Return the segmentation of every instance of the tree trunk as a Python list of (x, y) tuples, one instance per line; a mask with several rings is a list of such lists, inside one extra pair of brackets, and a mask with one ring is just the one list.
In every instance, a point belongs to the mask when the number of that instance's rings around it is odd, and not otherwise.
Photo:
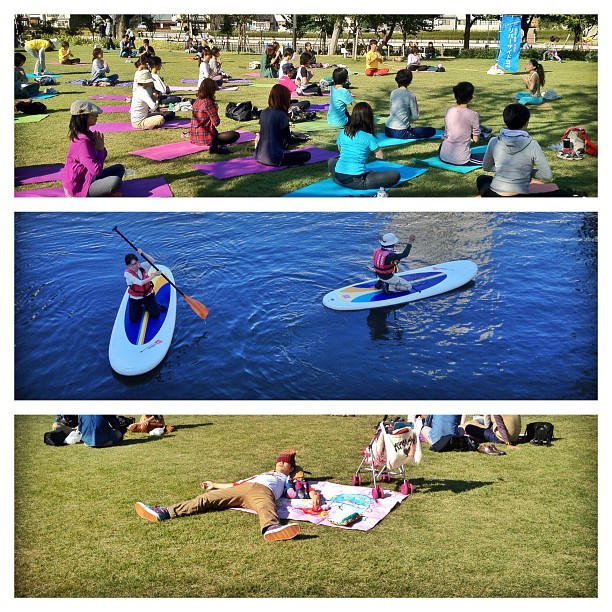
[(466, 20), (464, 32), (463, 49), (469, 49), (471, 32), (472, 22), (470, 14), (466, 14)]
[(342, 32), (343, 19), (338, 18), (335, 23), (329, 47), (328, 53), (331, 55), (336, 55), (339, 37)]

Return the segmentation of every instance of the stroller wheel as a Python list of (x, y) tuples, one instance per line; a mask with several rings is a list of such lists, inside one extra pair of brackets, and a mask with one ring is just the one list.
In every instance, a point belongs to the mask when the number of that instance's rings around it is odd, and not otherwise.
[(382, 499), (383, 498), (385, 497), (385, 493), (381, 486), (379, 485), (377, 486), (378, 492), (378, 498)]
[(404, 495), (408, 495), (412, 493), (414, 491), (414, 487), (411, 483), (407, 481), (402, 484), (400, 488), (400, 493)]
[(379, 497), (379, 486), (375, 486), (377, 487), (372, 488), (371, 492), (373, 499), (377, 500)]
[(362, 485), (362, 477), (359, 473), (359, 475), (357, 475), (357, 485), (360, 486)]
[(358, 480), (358, 476), (354, 474), (352, 477), (352, 485), (355, 486), (357, 485)]

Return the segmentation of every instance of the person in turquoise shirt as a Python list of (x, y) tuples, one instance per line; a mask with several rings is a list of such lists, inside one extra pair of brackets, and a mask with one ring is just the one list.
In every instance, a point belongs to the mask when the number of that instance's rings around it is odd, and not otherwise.
[(367, 160), (372, 152), (377, 159), (384, 159), (383, 152), (374, 135), (374, 117), (372, 107), (367, 102), (360, 102), (355, 105), (348, 123), (338, 136), (336, 142), (340, 151), (340, 157), (328, 161), (328, 167), (335, 183), (350, 189), (361, 190), (384, 188), (390, 188), (400, 180), (400, 175), (396, 170), (380, 171), (369, 171), (366, 166)]
[(348, 111), (348, 107), (354, 104), (354, 98), (345, 85), (348, 79), (348, 71), (344, 68), (336, 68), (332, 74), (333, 84), (330, 90), (330, 102), (327, 120), (330, 125), (337, 127), (343, 127), (348, 123), (350, 116)]

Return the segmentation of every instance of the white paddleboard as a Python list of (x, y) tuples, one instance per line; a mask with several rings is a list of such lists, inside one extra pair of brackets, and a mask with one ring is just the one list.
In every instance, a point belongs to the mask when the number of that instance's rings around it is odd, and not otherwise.
[(344, 287), (330, 292), (324, 296), (323, 303), (326, 307), (336, 310), (358, 310), (378, 308), (402, 304), (437, 295), (463, 286), (474, 278), (478, 269), (474, 262), (467, 260), (458, 260), (398, 273), (398, 275), (412, 284), (412, 288), (409, 292), (395, 293), (387, 293), (374, 287), (378, 279), (365, 281)]
[[(157, 302), (168, 309), (157, 319), (150, 318), (148, 313), (144, 309), (140, 321), (133, 323), (129, 320), (128, 311), (128, 304), (129, 294), (126, 290), (117, 314), (111, 335), (109, 350), (109, 358), (111, 366), (115, 372), (127, 376), (133, 376), (143, 374), (150, 371), (160, 363), (167, 353), (170, 347), (174, 331), (176, 314), (176, 291), (162, 275), (153, 279), (153, 283)], [(174, 279), (170, 270), (165, 266), (159, 265), (158, 268), (174, 283)]]

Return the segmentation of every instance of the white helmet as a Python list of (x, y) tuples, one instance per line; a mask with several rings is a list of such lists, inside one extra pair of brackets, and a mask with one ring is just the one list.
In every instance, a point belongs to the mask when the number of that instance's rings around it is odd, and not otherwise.
[(395, 245), (398, 241), (398, 238), (392, 233), (386, 233), (382, 238), (380, 242), (381, 246), (391, 246)]

